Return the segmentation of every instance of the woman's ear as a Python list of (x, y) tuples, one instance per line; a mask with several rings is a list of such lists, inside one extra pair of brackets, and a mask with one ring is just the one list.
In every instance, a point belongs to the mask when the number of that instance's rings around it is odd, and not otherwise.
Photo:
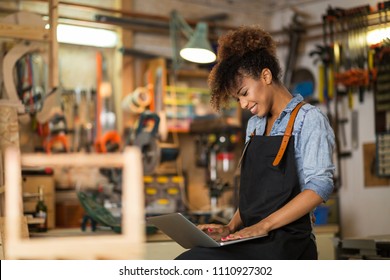
[(265, 83), (269, 85), (270, 84), (272, 83), (272, 73), (269, 68), (264, 68), (261, 73), (261, 79), (263, 79)]

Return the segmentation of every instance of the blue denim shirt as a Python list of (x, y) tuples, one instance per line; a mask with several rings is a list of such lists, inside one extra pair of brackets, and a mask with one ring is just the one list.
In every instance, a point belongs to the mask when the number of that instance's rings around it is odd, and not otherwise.
[[(333, 150), (335, 146), (335, 138), (333, 130), (330, 126), (327, 116), (321, 112), (318, 108), (308, 104), (304, 104), (299, 111), (294, 124), (293, 134), (295, 141), (295, 152), (296, 162), (300, 185), (302, 191), (308, 189), (317, 193), (324, 201), (328, 200), (333, 191), (333, 175), (335, 168), (333, 161)], [(287, 106), (280, 115), (273, 125), (270, 135), (273, 136), (283, 135), (291, 113), (297, 104), (304, 99), (300, 94), (294, 96)], [(248, 141), (251, 133), (256, 129), (256, 135), (264, 135), (266, 124), (266, 117), (260, 117), (256, 115), (249, 119), (246, 132), (246, 141)]]

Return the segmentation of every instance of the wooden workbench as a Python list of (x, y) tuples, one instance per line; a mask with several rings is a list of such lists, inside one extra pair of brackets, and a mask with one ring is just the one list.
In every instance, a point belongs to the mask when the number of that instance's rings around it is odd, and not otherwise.
[[(162, 232), (158, 231), (158, 232), (154, 234), (150, 234), (146, 235), (145, 254), (143, 259), (150, 260), (167, 260), (174, 259), (176, 256), (185, 251), (185, 249), (175, 242), (169, 237)], [(114, 236), (119, 235), (111, 230), (103, 228), (99, 228), (94, 232), (89, 228), (85, 231), (83, 231), (79, 228), (65, 228), (61, 229), (57, 228), (55, 229), (51, 229), (44, 233), (34, 232), (30, 232), (30, 238), (60, 237), (94, 236), (107, 235)]]

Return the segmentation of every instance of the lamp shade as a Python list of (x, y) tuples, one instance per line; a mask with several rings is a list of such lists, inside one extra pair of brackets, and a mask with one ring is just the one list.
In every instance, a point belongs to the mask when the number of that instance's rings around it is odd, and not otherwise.
[(180, 56), (185, 59), (192, 62), (199, 63), (210, 63), (216, 61), (216, 56), (212, 49), (211, 45), (209, 42), (207, 37), (208, 33), (208, 28), (207, 24), (203, 22), (199, 22), (196, 26), (195, 30), (189, 41), (184, 48), (180, 50)]

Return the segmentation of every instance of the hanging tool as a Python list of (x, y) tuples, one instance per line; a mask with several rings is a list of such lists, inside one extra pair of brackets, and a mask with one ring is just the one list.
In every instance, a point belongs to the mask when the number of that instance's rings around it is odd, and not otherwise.
[(157, 135), (159, 122), (160, 120), (157, 114), (150, 112), (144, 112), (139, 116), (138, 126), (135, 131), (134, 145), (139, 147), (142, 153), (142, 158), (144, 173), (149, 174), (153, 172), (157, 167), (159, 165), (160, 161), (161, 152), (158, 143)]
[(119, 134), (116, 130), (115, 124), (116, 120), (116, 116), (114, 112), (112, 103), (113, 93), (112, 85), (109, 81), (107, 63), (102, 53), (98, 51), (96, 55), (97, 71), (97, 118), (95, 147), (97, 150), (97, 152), (107, 152), (110, 150), (105, 147), (108, 145), (118, 146), (111, 151), (118, 151), (121, 146), (121, 138)]
[(322, 104), (326, 101), (324, 99), (325, 83), (325, 75), (324, 71), (326, 70), (324, 65), (322, 64), (321, 63), (318, 67), (318, 99), (321, 104)]
[(311, 51), (309, 54), (310, 57), (315, 57), (314, 64), (320, 61), (321, 63), (319, 66), (319, 83), (318, 94), (320, 102), (325, 103), (327, 110), (327, 114), (330, 121), (332, 122), (332, 118), (330, 108), (329, 106), (330, 100), (328, 92), (329, 92), (329, 71), (331, 60), (331, 48), (328, 46), (316, 45), (315, 50)]
[(145, 111), (147, 108), (151, 103), (152, 98), (147, 88), (145, 87), (137, 87), (133, 92), (129, 94), (124, 97), (121, 104), (122, 108), (125, 112), (129, 112), (131, 114), (137, 115)]
[(67, 134), (68, 132), (66, 120), (64, 116), (60, 114), (56, 114), (49, 120), (48, 127), (48, 134), (45, 139), (43, 145), (46, 152), (47, 153), (69, 152), (70, 148), (68, 141)]
[(44, 146), (46, 153), (50, 154), (53, 153), (65, 152), (65, 153), (70, 151), (68, 141), (65, 134), (60, 134), (58, 135), (52, 136), (47, 138), (44, 142)]
[(352, 145), (351, 145), (354, 150), (358, 149), (359, 145), (358, 128), (359, 127), (358, 122), (358, 112), (357, 110), (353, 110), (352, 113), (351, 119), (352, 117), (351, 133)]
[(390, 121), (386, 118), (387, 114), (390, 114), (390, 78), (389, 74), (390, 68), (390, 45), (383, 44), (383, 47), (377, 48), (376, 61), (377, 74), (374, 88), (375, 108), (376, 133), (382, 133), (388, 131), (388, 127), (390, 127)]
[(162, 163), (166, 161), (172, 161), (176, 160), (179, 154), (179, 147), (164, 144), (159, 142), (158, 127), (159, 129), (160, 120), (159, 116), (155, 113), (149, 111), (145, 111), (139, 116), (138, 125), (135, 132), (134, 140), (132, 144), (139, 147), (141, 151), (142, 155), (143, 169), (145, 175), (151, 174), (156, 171), (157, 167)]
[(121, 146), (121, 138), (117, 132), (115, 131), (109, 131), (105, 133), (104, 133), (102, 137), (97, 141), (95, 143), (95, 148), (96, 152), (100, 153), (115, 152), (120, 150)]
[(299, 45), (302, 35), (305, 31), (302, 21), (302, 16), (305, 14), (295, 12), (293, 16), (292, 22), (287, 30), (289, 35), (289, 54), (287, 58), (286, 65), (284, 80), (284, 85), (290, 89), (293, 73), (296, 66), (296, 62), (298, 55)]

